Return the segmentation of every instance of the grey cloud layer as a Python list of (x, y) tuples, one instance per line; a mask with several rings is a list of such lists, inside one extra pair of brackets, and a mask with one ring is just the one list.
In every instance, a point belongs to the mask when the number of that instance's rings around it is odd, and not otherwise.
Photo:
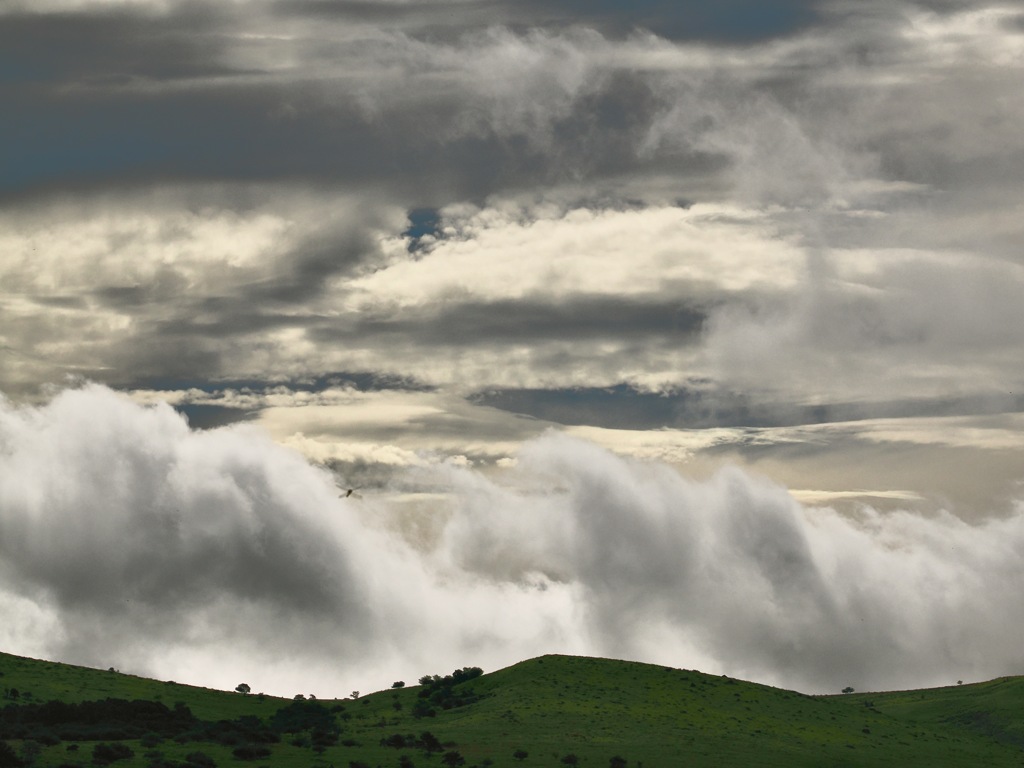
[[(191, 3), (127, 8), (79, 4), (69, 13), (8, 12), (0, 18), (8, 119), (0, 126), (6, 223), (25, 233), (21, 266), (48, 250), (38, 281), (19, 284), (5, 268), (4, 390), (21, 392), (72, 371), (117, 384), (158, 377), (293, 377), (342, 370), (381, 370), (464, 387), (610, 386), (650, 379), (684, 385), (687, 375), (713, 379), (755, 401), (788, 397), (814, 406), (865, 400), (957, 397), (975, 387), (1011, 391), (1021, 377), (1011, 351), (1019, 347), (1019, 172), (1024, 165), (1016, 90), (1022, 39), (1014, 13), (986, 4), (862, 4), (856, 10), (818, 3), (724, 4), (712, 11), (691, 4), (377, 3), (250, 3), (214, 11)], [(432, 305), (402, 306), (372, 294), (353, 312), (347, 283), (365, 273), (399, 265), (382, 257), (379, 240), (403, 231), (403, 211), (422, 205), (441, 209), (454, 227), (467, 200), (484, 212), (510, 199), (523, 201), (521, 222), (488, 224), (514, 242), (549, 203), (570, 211), (713, 200), (763, 212), (775, 225), (758, 236), (804, 249), (807, 266), (794, 285), (725, 291), (687, 280), (666, 281), (634, 296), (596, 298), (567, 284), (546, 296), (482, 296), (472, 276), (454, 276)], [(92, 226), (97, 210), (137, 211), (141, 204), (152, 217), (134, 231), (110, 217), (105, 269), (66, 276), (77, 232), (56, 243), (41, 236), (69, 217)], [(236, 243), (269, 211), (281, 225), (242, 257), (226, 253), (226, 237), (203, 243), (208, 259), (186, 271), (176, 254), (193, 239), (188, 228), (234, 218)], [(874, 272), (849, 268), (859, 250), (875, 256)], [(407, 257), (447, 268), (430, 248)], [(105, 201), (73, 211), (88, 196)], [(512, 247), (494, 259), (517, 259)]]
[(479, 0), (411, 4), (367, 1), (325, 2), (321, 0), (278, 3), (276, 7), (285, 15), (301, 12), (320, 18), (344, 18), (376, 23), (390, 23), (422, 29), (432, 35), (456, 33), (467, 25), (499, 24), (517, 27), (582, 25), (594, 27), (609, 35), (624, 35), (639, 29), (649, 30), (668, 39), (718, 40), (732, 42), (747, 42), (791, 34), (816, 20), (815, 11), (821, 3), (810, 0), (794, 0), (767, 5), (749, 0), (732, 0), (711, 6), (698, 2), (669, 2), (662, 0), (584, 2), (580, 0), (510, 2)]

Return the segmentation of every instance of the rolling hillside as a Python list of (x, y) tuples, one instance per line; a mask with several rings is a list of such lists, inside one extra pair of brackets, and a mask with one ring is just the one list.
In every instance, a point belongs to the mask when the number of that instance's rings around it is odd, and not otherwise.
[[(717, 676), (638, 663), (560, 656), (544, 656), (483, 676), (475, 669), (426, 678), (425, 683), (363, 696), (357, 700), (302, 701), (218, 691), (0, 654), (0, 687), (4, 692), (3, 737), (14, 754), (42, 766), (93, 765), (96, 744), (123, 744), (133, 754), (115, 761), (117, 766), (165, 768), (262, 765), (285, 766), (498, 766), (635, 766), (639, 768), (686, 766), (1019, 766), (1024, 764), (1024, 680), (1010, 677), (981, 684), (908, 692), (816, 697)], [(90, 702), (110, 699), (151, 701), (145, 726), (126, 721), (70, 726), (60, 720), (97, 718)], [(75, 707), (40, 706), (53, 700)], [(113, 755), (100, 752), (99, 765)]]

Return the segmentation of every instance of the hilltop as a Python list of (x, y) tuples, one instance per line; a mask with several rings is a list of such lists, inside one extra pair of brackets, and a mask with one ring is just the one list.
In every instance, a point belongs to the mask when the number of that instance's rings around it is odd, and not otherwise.
[[(488, 674), (469, 668), (354, 699), (298, 700), (215, 690), (0, 654), (0, 685), (5, 697), (0, 727), (13, 752), (42, 766), (93, 765), (96, 744), (123, 745), (111, 753), (100, 751), (100, 764), (110, 757), (122, 768), (203, 768), (246, 765), (388, 767), (436, 765), (494, 766), (582, 766), (656, 768), (686, 766), (1019, 766), (1024, 759), (1024, 679), (1006, 678), (984, 683), (908, 692), (813, 696), (729, 678), (647, 664), (565, 656), (543, 656)], [(109, 700), (149, 703), (92, 705)]]

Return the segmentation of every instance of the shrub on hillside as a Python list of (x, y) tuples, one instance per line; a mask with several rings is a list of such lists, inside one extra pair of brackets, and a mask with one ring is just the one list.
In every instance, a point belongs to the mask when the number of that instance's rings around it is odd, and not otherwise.
[(336, 731), (337, 727), (334, 715), (327, 707), (315, 701), (303, 700), (293, 702), (277, 710), (271, 718), (270, 724), (273, 729), (285, 733), (295, 733), (315, 728), (325, 731)]
[(193, 752), (186, 755), (185, 759), (187, 768), (217, 768), (214, 759), (202, 752)]
[(21, 768), (22, 762), (13, 748), (4, 741), (0, 741), (0, 768)]
[(255, 760), (267, 757), (271, 754), (271, 750), (265, 746), (259, 745), (243, 745), (232, 750), (232, 753), (235, 758), (241, 760)]
[[(419, 699), (429, 701), (430, 705), (436, 706), (446, 710), (463, 706), (474, 702), (482, 698), (470, 689), (455, 691), (455, 687), (483, 675), (483, 671), (477, 667), (466, 667), (443, 677), (436, 675), (427, 675), (420, 678), (419, 682), (424, 687), (418, 692)], [(433, 716), (426, 713), (427, 708), (422, 706), (419, 701), (413, 711), (414, 716)], [(417, 714), (417, 710), (424, 712), (424, 714)]]
[(98, 765), (105, 765), (120, 760), (128, 759), (134, 757), (134, 752), (127, 746), (123, 744), (117, 743), (110, 744), (106, 743), (100, 743), (95, 745), (92, 751), (92, 762)]

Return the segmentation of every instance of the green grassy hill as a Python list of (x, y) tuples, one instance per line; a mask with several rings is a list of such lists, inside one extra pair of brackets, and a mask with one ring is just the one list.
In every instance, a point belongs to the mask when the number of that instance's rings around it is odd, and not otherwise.
[[(113, 764), (127, 768), (208, 768), (195, 756), (198, 751), (218, 766), (378, 766), (391, 768), (454, 764), (461, 758), (466, 766), (564, 766), (572, 754), (578, 766), (610, 766), (616, 756), (635, 768), (672, 768), (676, 766), (1015, 766), (1024, 765), (1024, 680), (1012, 677), (986, 683), (920, 691), (816, 697), (712, 675), (645, 664), (551, 655), (461, 682), (439, 678), (427, 685), (384, 691), (352, 700), (306, 702), (218, 691), (0, 654), (0, 684), (10, 716), (20, 712), (44, 718), (42, 703), (53, 699), (70, 704), (114, 698), (159, 702), (183, 717), (190, 711), (191, 724), (160, 733), (124, 733), (122, 741), (134, 754)], [(37, 731), (4, 738), (16, 754), (29, 757), (39, 766), (92, 765), (95, 740), (61, 738), (58, 726), (35, 725)], [(252, 761), (237, 758), (234, 751), (252, 743), (263, 749)], [(427, 731), (445, 746), (428, 753)], [(277, 735), (258, 737), (256, 725)]]

